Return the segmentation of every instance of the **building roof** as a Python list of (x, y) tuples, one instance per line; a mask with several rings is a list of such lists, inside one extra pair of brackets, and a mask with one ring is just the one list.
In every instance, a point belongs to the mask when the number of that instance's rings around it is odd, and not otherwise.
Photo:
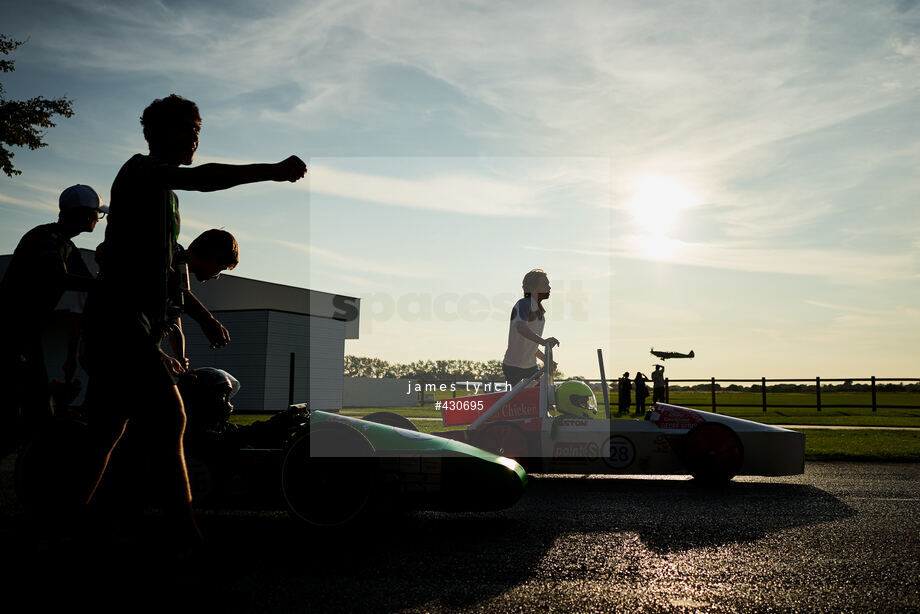
[[(352, 297), (230, 275), (222, 274), (219, 280), (206, 282), (191, 281), (192, 292), (211, 311), (273, 310), (345, 321), (345, 339), (358, 339), (360, 298)], [(92, 274), (98, 273), (94, 250), (80, 248), (80, 253)], [(5, 272), (12, 255), (0, 255), (0, 277)]]

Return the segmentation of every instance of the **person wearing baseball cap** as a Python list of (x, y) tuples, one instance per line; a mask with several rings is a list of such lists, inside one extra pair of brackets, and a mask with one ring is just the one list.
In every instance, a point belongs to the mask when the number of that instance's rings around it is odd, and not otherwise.
[[(87, 291), (96, 283), (72, 240), (78, 234), (93, 231), (98, 221), (108, 210), (95, 190), (87, 185), (74, 185), (64, 190), (59, 197), (58, 221), (34, 227), (22, 237), (0, 283), (0, 324), (4, 329), (0, 335), (0, 390), (4, 391), (0, 403), (0, 456), (24, 436), (28, 436), (53, 414), (41, 339), (42, 330), (66, 290)], [(68, 342), (67, 358), (63, 366), (64, 379), (70, 382), (75, 372), (79, 326), (74, 322)]]

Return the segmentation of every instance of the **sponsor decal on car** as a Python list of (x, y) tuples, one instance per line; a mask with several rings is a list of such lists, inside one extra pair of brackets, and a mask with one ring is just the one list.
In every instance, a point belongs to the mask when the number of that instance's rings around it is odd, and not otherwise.
[(623, 469), (632, 465), (635, 460), (636, 454), (635, 447), (631, 440), (623, 436), (613, 436), (606, 441), (604, 446), (608, 453), (604, 458), (605, 463), (610, 467), (614, 469)]
[(600, 455), (600, 449), (597, 442), (592, 441), (588, 442), (557, 442), (554, 447), (553, 452), (553, 458), (558, 461), (565, 462), (591, 462), (597, 460)]
[(661, 429), (678, 430), (688, 430), (696, 425), (706, 421), (704, 417), (698, 413), (686, 408), (659, 403), (655, 407), (651, 412), (648, 419)]
[[(506, 393), (500, 392), (445, 400), (440, 402), (444, 426), (471, 424), (484, 412), (498, 402)], [(504, 406), (488, 419), (489, 422), (512, 419), (538, 418), (540, 414), (539, 407), (539, 388), (528, 388), (519, 392)]]

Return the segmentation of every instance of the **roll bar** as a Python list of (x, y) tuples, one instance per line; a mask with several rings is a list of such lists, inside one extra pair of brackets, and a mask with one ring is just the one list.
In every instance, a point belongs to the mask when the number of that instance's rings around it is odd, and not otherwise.
[(467, 430), (474, 430), (479, 428), (494, 414), (519, 392), (536, 379), (540, 377), (540, 408), (544, 415), (555, 405), (555, 394), (553, 384), (553, 372), (552, 347), (547, 342), (544, 346), (544, 367), (529, 377), (519, 382), (501, 397), (498, 401), (485, 411), (469, 426)]

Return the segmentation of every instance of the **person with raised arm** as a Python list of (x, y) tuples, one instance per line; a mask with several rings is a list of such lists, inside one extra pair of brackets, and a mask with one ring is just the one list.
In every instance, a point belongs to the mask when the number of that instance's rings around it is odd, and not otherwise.
[[(210, 192), (249, 183), (267, 181), (298, 182), (307, 172), (306, 164), (295, 155), (276, 163), (236, 165), (211, 163), (192, 167), (202, 123), (197, 104), (174, 94), (152, 102), (144, 111), (140, 121), (150, 152), (132, 156), (120, 169), (111, 188), (110, 211), (104, 241), (96, 252), (101, 274), (99, 287), (90, 293), (85, 312), (85, 364), (90, 377), (90, 391), (98, 457), (93, 459), (97, 471), (86, 502), (93, 499), (111, 455), (129, 424), (139, 424), (157, 458), (153, 459), (166, 476), (166, 512), (176, 524), (172, 536), (178, 549), (193, 547), (202, 540), (194, 515), (183, 446), (183, 434), (186, 422), (183, 401), (158, 345), (169, 322), (170, 281), (176, 274), (174, 259), (180, 228), (179, 200), (175, 192), (186, 190)], [(223, 326), (210, 326), (205, 331), (213, 345), (223, 345), (229, 338)]]

